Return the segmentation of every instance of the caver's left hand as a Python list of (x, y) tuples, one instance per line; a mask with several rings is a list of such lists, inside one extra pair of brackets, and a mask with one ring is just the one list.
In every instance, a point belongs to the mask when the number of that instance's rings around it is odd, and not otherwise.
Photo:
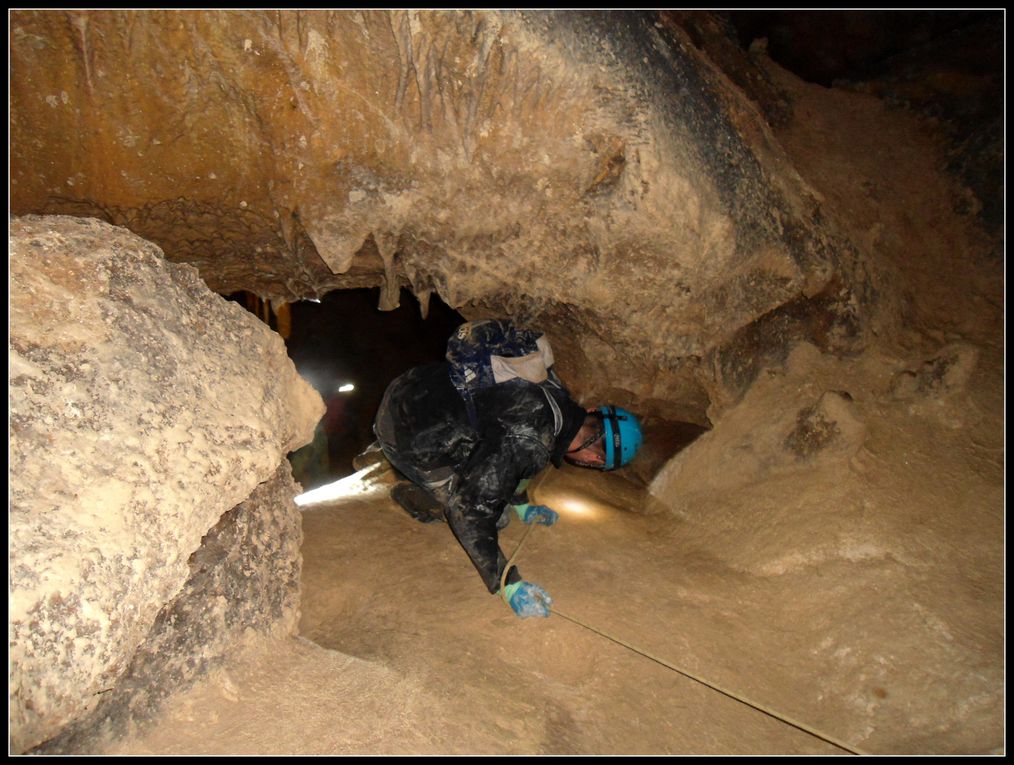
[(551, 526), (557, 521), (559, 517), (558, 513), (543, 505), (528, 505), (522, 516), (522, 520), (527, 524), (536, 523), (540, 525)]

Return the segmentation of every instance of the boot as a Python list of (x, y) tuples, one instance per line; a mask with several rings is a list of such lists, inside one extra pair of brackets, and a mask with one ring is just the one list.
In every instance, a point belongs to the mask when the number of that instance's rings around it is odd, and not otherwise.
[(389, 463), (381, 448), (379, 441), (375, 441), (363, 451), (352, 459), (352, 466), (356, 472), (383, 462)]
[(512, 506), (506, 505), (497, 522), (497, 529), (502, 530), (509, 525), (513, 511)]
[(416, 520), (423, 523), (430, 523), (444, 520), (443, 509), (439, 502), (426, 490), (410, 482), (403, 482), (395, 485), (391, 491), (391, 498)]

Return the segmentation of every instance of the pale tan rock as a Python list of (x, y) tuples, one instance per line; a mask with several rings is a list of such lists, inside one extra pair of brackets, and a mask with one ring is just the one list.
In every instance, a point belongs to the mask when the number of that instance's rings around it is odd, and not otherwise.
[[(1002, 352), (997, 346), (965, 347), (978, 352), (979, 364), (967, 388), (952, 390), (943, 400), (928, 396), (919, 412), (898, 401), (890, 383), (901, 359), (881, 351), (839, 360), (805, 346), (795, 349), (784, 366), (766, 368), (740, 402), (727, 410), (712, 429), (674, 457), (651, 482), (650, 491), (677, 519), (664, 543), (680, 562), (664, 574), (675, 579), (699, 568), (709, 571), (713, 584), (685, 588), (695, 605), (692, 611), (730, 642), (720, 656), (735, 656), (749, 643), (758, 651), (744, 662), (737, 681), (797, 673), (797, 680), (783, 690), (782, 708), (796, 704), (804, 687), (814, 692), (813, 705), (797, 710), (808, 719), (820, 719), (819, 706), (830, 703), (823, 725), (866, 751), (878, 754), (1002, 752), (1004, 695), (1003, 626), (1003, 463), (1001, 405)], [(768, 638), (757, 640), (761, 623), (769, 626)], [(742, 624), (738, 639), (729, 622)]]
[(9, 360), (10, 442), (10, 681), (12, 749), (23, 752), (92, 710), (102, 691), (114, 686), (163, 605), (175, 597), (189, 576), (187, 560), (223, 514), (247, 498), (257, 485), (273, 475), (288, 451), (309, 441), (324, 404), (297, 374), (280, 338), (242, 309), (209, 291), (192, 267), (166, 263), (158, 248), (128, 232), (93, 219), (28, 217), (12, 219), (9, 256), (11, 272)]
[(167, 697), (180, 693), (221, 664), (233, 658), (239, 647), (293, 635), (299, 617), (302, 531), (301, 516), (292, 498), (300, 491), (291, 476), (288, 463), (283, 461), (273, 476), (257, 486), (249, 498), (224, 514), (202, 540), (201, 545), (188, 559), (189, 577), (178, 595), (160, 609), (150, 630), (131, 658), (128, 667), (113, 687), (103, 689), (96, 710), (62, 729), (57, 736), (31, 751), (35, 754), (67, 754), (93, 752), (106, 740), (120, 738), (150, 723)]

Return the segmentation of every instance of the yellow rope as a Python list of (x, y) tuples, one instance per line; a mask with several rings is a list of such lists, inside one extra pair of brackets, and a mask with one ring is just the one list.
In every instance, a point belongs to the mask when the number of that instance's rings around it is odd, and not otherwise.
[[(740, 695), (716, 685), (626, 642), (571, 616), (565, 614), (551, 607), (550, 612), (589, 630), (642, 656), (739, 702), (841, 749), (857, 755), (865, 755), (869, 753), (837, 740), (785, 715), (779, 713), (761, 704), (749, 700)], [(514, 564), (522, 548), (535, 524), (528, 526), (510, 559), (506, 564), (500, 578), (500, 594), (505, 603), (509, 604), (504, 590), (508, 571)]]

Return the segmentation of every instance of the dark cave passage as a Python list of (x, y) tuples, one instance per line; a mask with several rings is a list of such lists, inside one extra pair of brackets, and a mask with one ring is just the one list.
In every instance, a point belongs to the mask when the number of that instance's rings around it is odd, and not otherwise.
[(830, 87), (837, 80), (865, 80), (882, 76), (901, 56), (912, 55), (921, 49), (955, 36), (964, 30), (994, 23), (998, 18), (996, 11), (943, 9), (935, 10), (882, 9), (859, 12), (852, 10), (751, 10), (723, 11), (732, 25), (743, 48), (748, 49), (753, 41), (764, 38), (771, 58), (807, 81)]
[[(377, 310), (379, 287), (331, 291), (318, 302), (302, 301), (278, 308), (247, 292), (235, 292), (225, 297), (244, 306), (284, 338), (287, 350), (300, 375), (316, 389), (326, 403), (327, 411), (317, 426), (313, 441), (288, 455), (295, 477), (306, 491), (354, 474), (352, 459), (373, 441), (372, 422), (387, 386), (395, 377), (417, 365), (444, 359), (448, 337), (466, 319), (433, 294), (426, 319), (421, 318), (417, 303), (410, 290), (402, 289), (399, 308), (391, 311)], [(639, 413), (646, 438), (637, 461), (617, 472), (634, 485), (646, 486), (661, 467), (672, 457), (709, 429), (690, 422), (672, 421)]]
[(391, 311), (377, 310), (379, 288), (331, 291), (318, 302), (302, 301), (287, 306), (285, 318), (267, 312), (250, 293), (235, 293), (228, 298), (244, 305), (284, 337), (289, 355), (300, 374), (319, 392), (328, 409), (316, 429), (314, 441), (289, 455), (294, 477), (308, 490), (354, 473), (351, 459), (373, 441), (372, 421), (389, 381), (415, 365), (443, 359), (448, 336), (466, 319), (433, 294), (426, 319), (421, 318), (417, 301), (409, 290), (402, 290), (399, 308)]

